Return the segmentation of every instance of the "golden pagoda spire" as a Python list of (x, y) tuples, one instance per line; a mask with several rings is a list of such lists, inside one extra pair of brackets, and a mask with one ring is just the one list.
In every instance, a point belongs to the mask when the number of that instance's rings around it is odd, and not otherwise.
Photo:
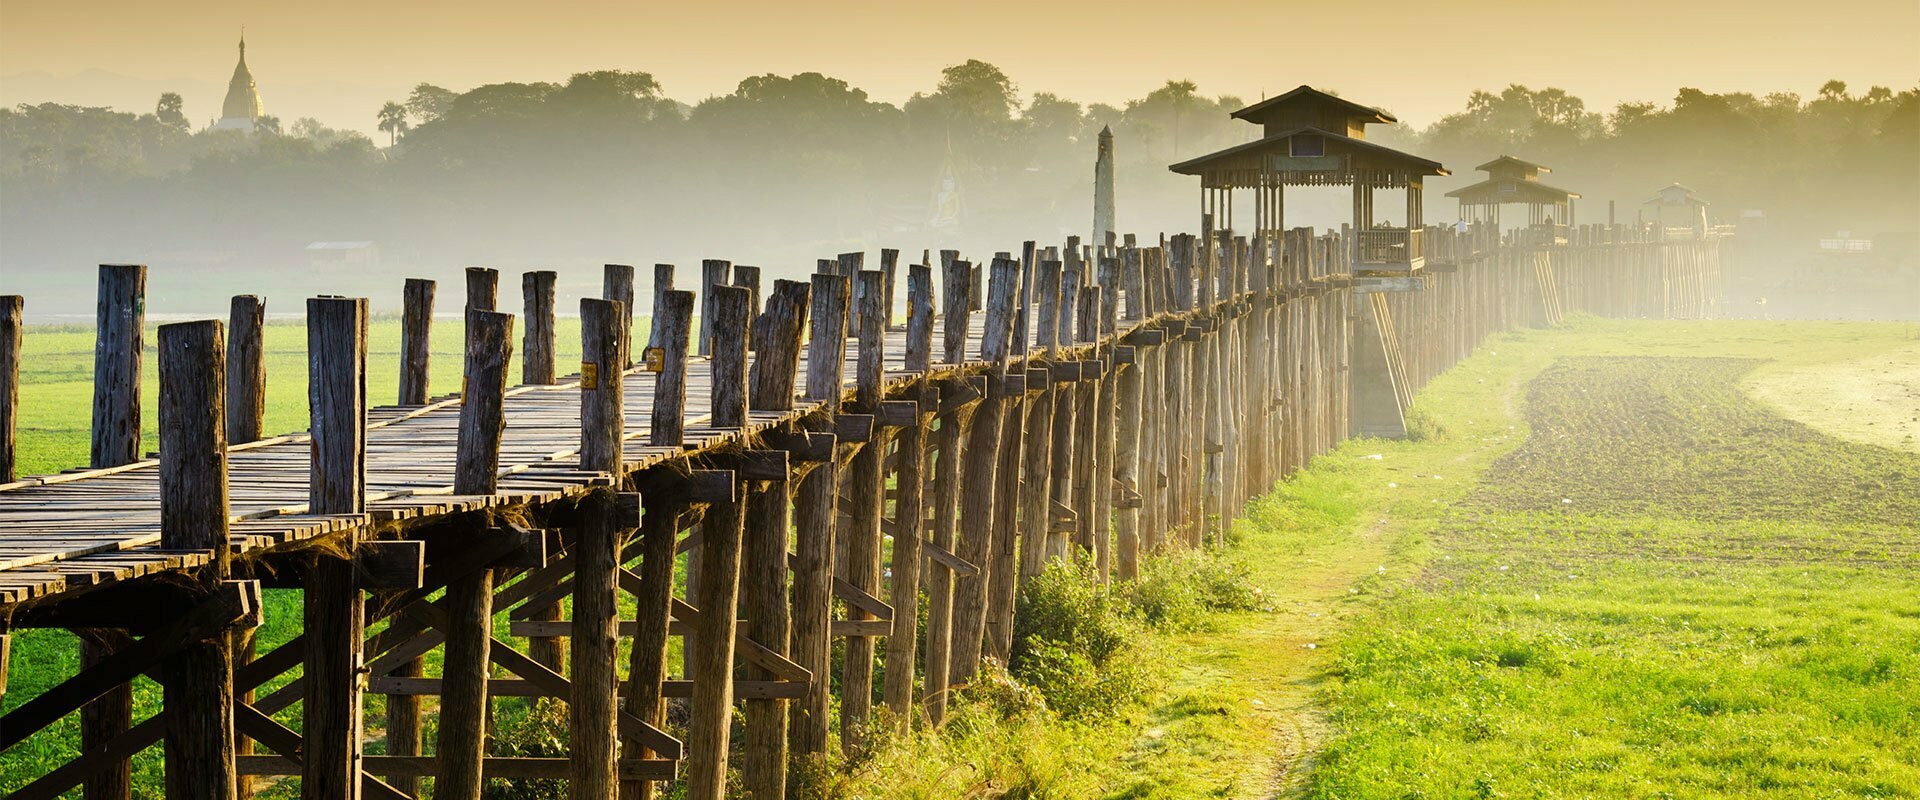
[(245, 60), (245, 43), (243, 26), (238, 46), (239, 57), (223, 103), (221, 119), (215, 127), (224, 128), (245, 128), (250, 130), (254, 121), (265, 114), (256, 85)]

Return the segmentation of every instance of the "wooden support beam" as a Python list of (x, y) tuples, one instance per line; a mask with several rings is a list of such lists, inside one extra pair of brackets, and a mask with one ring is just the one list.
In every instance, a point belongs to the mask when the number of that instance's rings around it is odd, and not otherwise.
[(777, 279), (764, 311), (755, 324), (756, 331), (755, 354), (750, 377), (750, 406), (756, 410), (781, 411), (791, 410), (796, 395), (797, 371), (801, 353), (801, 335), (807, 322), (811, 291), (809, 283)]
[(985, 633), (988, 585), (995, 568), (989, 561), (998, 550), (995, 544), (997, 523), (1005, 521), (995, 514), (1002, 500), (996, 475), (1002, 464), (1001, 451), (1006, 446), (1001, 434), (1008, 400), (1002, 384), (1009, 355), (1014, 293), (1017, 289), (1018, 263), (1010, 259), (998, 258), (994, 261), (979, 356), (992, 365), (987, 374), (989, 389), (973, 419), (966, 447), (961, 487), (969, 499), (961, 514), (962, 533), (956, 551), (966, 560), (982, 566), (985, 574), (958, 578), (954, 585), (952, 649), (949, 657), (950, 680), (964, 683), (976, 675)]
[[(310, 799), (349, 796), (361, 784), (362, 656), (364, 613), (362, 586), (351, 558), (320, 557), (309, 567), (303, 599), (303, 630), (308, 642), (304, 664), (303, 765), (302, 796)], [(316, 513), (358, 514), (365, 510), (365, 384), (367, 301), (361, 298), (312, 298), (307, 302), (309, 370), (308, 388), (312, 435), (309, 506)], [(341, 539), (347, 553), (355, 553), (359, 534), (349, 531)]]
[[(652, 320), (655, 345), (660, 351), (660, 363), (652, 396), (653, 402), (649, 418), (650, 444), (657, 446), (677, 446), (684, 442), (684, 409), (686, 389), (686, 373), (694, 296), (690, 292), (668, 291), (656, 305), (656, 318)], [(583, 363), (583, 387), (591, 380), (597, 383), (597, 366), (595, 376), (588, 377)]]
[(749, 291), (739, 286), (714, 286), (709, 289), (708, 307), (713, 316), (710, 322), (703, 319), (703, 330), (709, 330), (712, 338), (705, 343), (712, 356), (710, 375), (710, 398), (711, 426), (718, 428), (737, 428), (745, 426), (747, 421), (747, 329), (751, 315)]
[[(25, 331), (23, 320), (24, 298), (18, 295), (0, 296), (0, 484), (10, 483), (18, 479), (16, 440), (17, 421), (19, 416), (20, 365)], [(4, 661), (0, 661), (0, 670), (4, 670)], [(0, 691), (5, 688), (0, 682)]]
[(403, 291), (401, 348), (399, 389), (397, 402), (401, 405), (424, 405), (429, 399), (430, 331), (437, 283), (430, 280), (409, 278), (405, 282)]
[[(881, 520), (884, 516), (884, 482), (883, 461), (891, 431), (883, 425), (875, 425), (868, 444), (853, 455), (848, 483), (850, 525), (845, 528), (844, 568), (851, 593), (870, 598), (880, 591)], [(862, 408), (885, 411), (882, 396), (884, 377), (884, 276), (875, 270), (858, 272), (855, 291), (858, 350), (855, 372), (855, 398)], [(863, 752), (873, 699), (876, 641), (866, 636), (848, 638), (842, 672), (841, 737), (843, 753), (850, 755)], [(878, 619), (865, 604), (854, 603), (849, 610), (854, 619)], [(912, 407), (906, 416), (917, 418), (917, 407)]]
[[(263, 350), (264, 303), (255, 295), (237, 295), (231, 299), (227, 338), (225, 392), (227, 442), (230, 446), (247, 443), (263, 438), (265, 406), (265, 371)], [(5, 475), (0, 473), (0, 482), (5, 482)]]
[[(450, 686), (442, 697), (438, 747), (436, 751), (444, 768), (435, 786), (436, 797), (451, 800), (479, 800), (484, 782), (480, 773), (488, 714), (486, 691), (492, 645), (493, 571), (484, 569), (450, 583), (445, 600), (450, 619), (442, 670)], [(454, 492), (461, 494), (491, 494), (496, 490), (500, 441), (504, 424), (502, 405), (512, 347), (512, 316), (495, 312), (468, 310), (465, 391), (461, 410)]]
[[(603, 264), (602, 294), (599, 299), (620, 303), (621, 315), (617, 328), (620, 349), (625, 355), (623, 369), (632, 368), (636, 359), (631, 341), (634, 317), (636, 313), (636, 270), (632, 265), (620, 264)], [(667, 265), (667, 288), (671, 288), (671, 266)], [(658, 291), (659, 266), (656, 264), (656, 292)], [(656, 293), (655, 303), (661, 299)]]
[(907, 282), (907, 332), (904, 359), (904, 367), (910, 371), (925, 372), (930, 366), (932, 329), (934, 319), (931, 266), (922, 264), (909, 266)]
[(238, 626), (257, 626), (261, 609), (258, 583), (247, 581), (225, 581), (168, 625), (82, 668), (75, 676), (19, 704), (0, 719), (0, 752), (9, 749), (85, 704), (153, 668), (155, 664), (175, 656), (184, 649)]
[[(573, 691), (569, 704), (571, 764), (569, 790), (574, 798), (611, 798), (616, 791), (618, 648), (618, 577), (621, 570), (621, 529), (617, 523), (615, 491), (603, 488), (589, 493), (579, 504), (580, 523), (576, 535), (572, 633)], [(628, 338), (621, 329), (627, 314), (621, 301), (585, 299), (581, 300), (582, 360), (598, 365), (601, 379), (593, 389), (581, 389), (581, 468), (611, 474), (617, 481), (622, 472), (622, 437), (624, 426), (624, 371)]]
[[(892, 713), (896, 730), (903, 733), (910, 731), (913, 720), (914, 663), (918, 640), (918, 611), (922, 554), (922, 528), (925, 517), (923, 497), (924, 481), (924, 454), (928, 430), (925, 418), (916, 413), (913, 423), (903, 428), (898, 435), (898, 456), (894, 462), (893, 483), (899, 488), (895, 502), (890, 594), (892, 627), (889, 632), (883, 699)], [(922, 386), (916, 390), (919, 400), (931, 400), (932, 387)], [(916, 287), (909, 285), (910, 295)]]
[[(145, 265), (103, 265), (99, 267), (92, 413), (90, 466), (97, 469), (123, 465), (140, 459), (141, 377), (144, 330)], [(84, 752), (103, 751), (106, 745), (127, 731), (131, 724), (132, 688), (120, 685), (105, 692), (82, 710), (81, 747)], [(124, 757), (91, 773), (84, 786), (84, 800), (127, 800), (131, 795), (131, 764)], [(82, 667), (112, 655), (109, 646), (89, 638), (81, 639)]]
[(555, 354), (556, 337), (554, 288), (556, 272), (540, 270), (525, 272), (522, 276), (522, 288), (524, 312), (522, 374), (521, 383), (532, 385), (548, 385), (556, 382)]
[(495, 269), (482, 267), (469, 267), (465, 269), (466, 289), (466, 301), (465, 310), (470, 311), (476, 310), (493, 311), (497, 309), (497, 300), (499, 272)]
[[(737, 501), (711, 504), (703, 523), (697, 605), (703, 611), (698, 637), (693, 640), (694, 666), (689, 675), (724, 676), (732, 672), (744, 518), (742, 505)], [(731, 680), (706, 680), (696, 682), (691, 700), (688, 741), (687, 796), (690, 800), (721, 800), (725, 793), (733, 697)]]
[[(794, 499), (796, 556), (793, 560), (791, 658), (817, 676), (830, 675), (832, 649), (830, 635), (832, 558), (835, 548), (839, 468), (837, 459), (830, 459), (801, 477)], [(851, 284), (847, 277), (820, 273), (812, 276), (812, 332), (808, 345), (807, 399), (823, 403), (828, 415), (839, 410)], [(826, 679), (813, 682), (800, 702), (792, 709), (789, 738), (790, 748), (799, 757), (826, 753), (831, 720), (831, 689)], [(813, 420), (808, 424), (824, 428), (833, 426), (833, 419)]]
[(702, 261), (702, 281), (700, 289), (701, 310), (697, 344), (698, 355), (705, 356), (712, 354), (712, 339), (716, 331), (713, 324), (715, 312), (714, 301), (716, 296), (715, 289), (729, 285), (731, 281), (731, 262), (718, 259), (707, 259)]
[[(685, 501), (666, 493), (641, 496), (647, 507), (640, 529), (642, 553), (640, 570), (634, 592), (636, 612), (630, 652), (629, 675), (625, 713), (660, 728), (665, 722), (662, 686), (667, 674), (667, 650), (675, 565), (674, 546), (681, 512), (687, 507)], [(622, 777), (619, 795), (625, 800), (651, 798), (654, 787), (652, 782)], [(638, 758), (648, 758), (655, 754), (650, 749), (637, 747)]]

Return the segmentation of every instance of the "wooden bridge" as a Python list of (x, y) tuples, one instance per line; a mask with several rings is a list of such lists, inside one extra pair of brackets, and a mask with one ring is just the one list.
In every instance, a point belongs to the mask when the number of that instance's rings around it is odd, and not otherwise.
[[(168, 797), (246, 797), (256, 776), (299, 776), (304, 797), (413, 797), (431, 776), (436, 797), (477, 798), (485, 778), (567, 778), (576, 797), (646, 797), (682, 777), (692, 798), (724, 797), (731, 763), (751, 797), (784, 797), (790, 762), (836, 748), (858, 751), (872, 726), (940, 721), (949, 692), (1010, 655), (1017, 586), (1053, 559), (1085, 558), (1103, 578), (1131, 578), (1151, 553), (1214, 541), (1245, 502), (1352, 433), (1401, 433), (1414, 390), (1498, 329), (1553, 324), (1571, 310), (1637, 317), (1710, 314), (1718, 255), (1713, 242), (1673, 242), (1650, 228), (1587, 226), (1565, 241), (1441, 227), (1423, 231), (1424, 273), (1375, 278), (1352, 268), (1349, 235), (1298, 230), (1171, 236), (1154, 246), (1036, 247), (973, 264), (949, 250), (910, 267), (885, 250), (875, 271), (856, 253), (825, 261), (809, 282), (775, 281), (762, 299), (758, 270), (705, 261), (698, 293), (674, 290), (674, 269), (655, 268), (649, 341), (632, 343), (634, 270), (608, 266), (604, 299), (583, 299), (581, 369), (566, 376), (555, 362), (553, 272), (526, 273), (519, 317), (497, 311), (497, 272), (468, 270), (463, 395), (427, 396), (431, 282), (406, 284), (400, 404), (372, 408), (365, 394), (367, 301), (327, 297), (308, 301), (310, 431), (264, 438), (260, 303), (236, 296), (231, 319), (159, 326), (159, 456), (139, 453), (144, 267), (102, 266), (91, 468), (37, 478), (13, 475), (22, 299), (0, 298), (0, 689), (10, 629), (58, 626), (79, 632), (86, 652), (77, 675), (0, 716), (0, 753), (75, 712), (83, 718), (81, 754), (13, 792), (16, 798), (128, 798), (130, 756), (163, 742)], [(568, 703), (571, 750), (566, 758), (503, 757), (486, 752), (491, 696), (552, 696)], [(262, 586), (303, 588), (302, 634), (263, 653), (253, 643)], [(365, 754), (362, 696), (387, 695), (384, 754)], [(144, 673), (164, 686), (164, 710), (136, 723), (127, 682)], [(421, 696), (438, 696), (437, 742), (424, 743)], [(685, 698), (684, 726), (667, 724), (668, 699)], [(683, 637), (678, 677), (668, 659), (671, 636)], [(300, 703), (299, 731), (273, 717)], [(431, 650), (442, 649), (440, 675), (422, 669)], [(270, 692), (256, 691), (298, 667), (300, 676)]]

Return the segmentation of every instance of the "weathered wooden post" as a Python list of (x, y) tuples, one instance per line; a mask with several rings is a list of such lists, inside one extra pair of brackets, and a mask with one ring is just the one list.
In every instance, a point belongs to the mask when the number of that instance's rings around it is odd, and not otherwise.
[[(1007, 402), (1004, 407), (1000, 446), (994, 455), (1000, 462), (996, 466), (992, 541), (984, 563), (983, 653), (1005, 665), (1010, 661), (1018, 568), (1018, 517), (1024, 479), (1023, 466), (1026, 406), (1026, 374), (1024, 368), (1005, 382)], [(1035, 243), (1026, 242), (1021, 261), (1011, 262), (1011, 285), (1005, 297), (1008, 337), (1003, 347), (1004, 359), (1027, 354), (1028, 298), (1031, 292), (1031, 260)], [(986, 322), (994, 322), (991, 312)]]
[[(304, 583), (303, 630), (307, 642), (303, 688), (303, 751), (302, 796), (310, 799), (356, 796), (361, 783), (362, 656), (364, 608), (362, 591), (352, 557), (359, 543), (357, 528), (339, 535), (345, 557), (320, 557), (310, 566)], [(364, 512), (365, 478), (365, 377), (367, 302), (364, 298), (312, 298), (307, 301), (311, 451), (309, 510), (316, 514), (356, 514)]]
[[(1049, 541), (1052, 535), (1053, 427), (1055, 390), (1050, 372), (1043, 361), (1036, 369), (1030, 361), (1027, 377), (1028, 410), (1024, 426), (1020, 528), (1019, 575), (1022, 584), (1042, 571), (1049, 554)], [(1033, 325), (1036, 336), (1031, 352), (1042, 359), (1051, 359), (1057, 343), (1060, 261), (1044, 259), (1039, 262), (1031, 290), (1035, 306)]]
[[(400, 372), (398, 399), (400, 405), (424, 405), (429, 397), (430, 332), (437, 284), (430, 280), (409, 278), (405, 281), (403, 294)], [(418, 755), (422, 750), (421, 701), (419, 695), (389, 695), (386, 700), (386, 734), (388, 755)], [(395, 667), (390, 674), (398, 677), (419, 677), (423, 674), (424, 658), (414, 657)], [(410, 776), (393, 776), (391, 783), (397, 790), (410, 795), (417, 793), (418, 779)]]
[[(1099, 491), (1111, 491), (1099, 476), (1098, 445), (1102, 412), (1101, 384), (1098, 376), (1084, 373), (1104, 369), (1099, 361), (1080, 361), (1081, 379), (1074, 388), (1076, 412), (1073, 433), (1073, 509), (1079, 515), (1073, 541), (1098, 568), (1106, 562), (1105, 522), (1100, 516)], [(1077, 343), (1084, 345), (1099, 341), (1102, 286), (1088, 284), (1079, 291), (1076, 311)]]
[[(674, 291), (675, 266), (671, 264), (654, 264), (652, 310), (647, 348), (657, 348), (662, 346), (658, 331), (660, 319), (664, 316), (667, 293)], [(634, 312), (629, 308), (629, 316)]]
[(955, 581), (953, 608), (953, 641), (950, 663), (951, 680), (964, 683), (977, 674), (985, 630), (986, 594), (991, 571), (989, 559), (994, 552), (995, 510), (1000, 500), (995, 476), (1000, 465), (1001, 431), (1007, 400), (1005, 375), (1018, 274), (1018, 263), (1005, 258), (994, 260), (979, 357), (991, 365), (987, 374), (987, 392), (974, 416), (969, 433), (962, 485), (969, 500), (961, 516), (963, 531), (957, 555), (979, 569)]
[(420, 279), (406, 279), (403, 293), (401, 360), (398, 405), (424, 405), (429, 397), (430, 330), (436, 289), (435, 281)]
[[(443, 661), (443, 685), (437, 755), (441, 767), (434, 794), (452, 800), (478, 800), (484, 783), (481, 776), (488, 714), (487, 691), (490, 658), (493, 587), (492, 570), (483, 568), (449, 583), (444, 601), (450, 619)], [(504, 426), (503, 404), (512, 345), (513, 315), (471, 308), (466, 314), (465, 391), (461, 408), (454, 492), (461, 495), (491, 495), (497, 487), (499, 449)]]
[(904, 366), (906, 370), (924, 372), (929, 369), (931, 362), (932, 331), (935, 315), (933, 305), (932, 274), (930, 266), (922, 264), (909, 267), (908, 278), (908, 300), (907, 333), (904, 355)]
[(697, 347), (698, 355), (705, 356), (712, 354), (711, 339), (714, 330), (713, 323), (715, 288), (730, 284), (731, 262), (717, 259), (707, 259), (702, 261), (702, 282), (700, 296), (701, 307)]
[[(267, 307), (256, 294), (233, 295), (228, 312), (227, 337), (227, 445), (243, 445), (260, 437), (267, 427), (267, 362), (263, 353), (263, 327), (267, 322)], [(232, 630), (232, 661), (242, 665), (253, 660), (253, 627)], [(243, 775), (236, 780), (236, 795), (244, 799), (254, 795), (252, 779)], [(239, 736), (234, 743), (234, 755), (253, 756), (253, 740)], [(240, 702), (253, 702), (253, 693), (240, 693)], [(0, 475), (7, 471), (0, 467)]]
[[(158, 331), (160, 457), (161, 545), (170, 550), (211, 550), (214, 560), (197, 576), (202, 596), (211, 595), (228, 574), (228, 492), (224, 395), (224, 344), (222, 323), (212, 320), (164, 325)], [(184, 646), (163, 665), (166, 724), (166, 794), (171, 797), (234, 798), (238, 789), (234, 759), (233, 670), (228, 635), (224, 632)]]
[[(9, 483), (18, 479), (16, 437), (19, 403), (20, 368), (24, 337), (23, 309), (25, 300), (19, 295), (0, 296), (0, 483)], [(5, 669), (5, 663), (0, 661), (0, 671)], [(4, 691), (4, 684), (0, 684), (0, 691)]]
[(714, 286), (709, 301), (711, 310), (714, 340), (708, 344), (713, 357), (711, 371), (711, 400), (712, 426), (720, 428), (743, 427), (747, 422), (747, 406), (746, 329), (750, 317), (748, 290), (737, 286)]
[(543, 270), (523, 273), (524, 331), (522, 384), (549, 385), (555, 383), (555, 349), (556, 343), (554, 286), (557, 273)]
[(882, 248), (881, 253), (881, 270), (883, 274), (883, 306), (886, 318), (884, 328), (891, 331), (892, 324), (899, 253), (898, 248)]
[(265, 405), (265, 371), (263, 353), (264, 304), (256, 295), (239, 295), (232, 298), (227, 336), (225, 394), (227, 443), (241, 444), (257, 440), (263, 437)]
[(590, 492), (579, 505), (580, 523), (575, 544), (575, 572), (572, 630), (573, 693), (570, 699), (570, 792), (578, 800), (611, 798), (616, 790), (618, 607), (616, 603), (623, 537), (616, 521), (615, 491), (623, 478), (622, 437), (624, 429), (624, 370), (628, 335), (622, 328), (627, 318), (624, 304), (616, 300), (581, 299), (582, 359), (580, 468), (609, 474), (615, 487)]
[[(700, 614), (696, 623), (697, 636), (688, 642), (694, 665), (688, 676), (694, 679), (688, 738), (687, 796), (696, 800), (719, 800), (725, 793), (733, 694), (732, 678), (744, 523), (743, 506), (731, 473), (725, 475), (726, 497), (712, 499), (703, 520), (697, 561), (698, 579), (691, 582)], [(746, 425), (746, 329), (749, 317), (747, 289), (717, 284), (709, 290), (709, 345), (712, 356), (710, 405), (714, 427), (740, 427)]]
[[(642, 528), (641, 594), (636, 598), (636, 627), (630, 653), (627, 711), (656, 727), (664, 722), (663, 682), (667, 675), (667, 652), (679, 517), (688, 507), (682, 490), (646, 492)], [(686, 375), (695, 299), (693, 293), (668, 289), (656, 295), (651, 326), (651, 346), (660, 348), (660, 366), (653, 393), (649, 418), (651, 446), (678, 446), (683, 442)], [(651, 781), (621, 781), (622, 800), (641, 800), (653, 796)]]
[(1062, 379), (1055, 384), (1051, 489), (1053, 496), (1051, 503), (1056, 512), (1056, 524), (1050, 526), (1049, 555), (1054, 558), (1068, 558), (1070, 535), (1077, 532), (1079, 523), (1074, 486), (1077, 472), (1076, 431), (1077, 427), (1080, 366), (1078, 362), (1068, 360), (1065, 355), (1075, 344), (1075, 322), (1082, 286), (1080, 261), (1069, 253), (1061, 268), (1052, 339), (1062, 371)]
[[(788, 593), (790, 569), (787, 546), (792, 520), (787, 471), (781, 468), (781, 478), (757, 481), (749, 492), (746, 537), (742, 559), (741, 610), (747, 622), (747, 637), (779, 657), (790, 654), (791, 616)], [(749, 404), (754, 410), (785, 411), (793, 408), (802, 334), (807, 318), (811, 287), (808, 283), (776, 280), (758, 329), (760, 337), (750, 376)], [(744, 787), (751, 796), (781, 798), (787, 796), (789, 700), (755, 695), (746, 700), (742, 768)], [(749, 662), (741, 671), (746, 680), (770, 681), (778, 677), (763, 667)], [(823, 675), (811, 678), (815, 681), (830, 680)], [(771, 451), (784, 459), (786, 451)]]
[[(522, 371), (521, 383), (533, 385), (549, 385), (556, 382), (555, 273), (551, 271), (528, 271), (522, 277), (524, 316)], [(548, 636), (529, 637), (528, 656), (557, 673), (565, 673), (566, 637)], [(534, 610), (527, 618), (539, 621), (558, 621), (562, 619), (562, 609), (557, 601)], [(627, 292), (631, 291), (631, 268), (624, 268), (627, 276)], [(612, 279), (615, 271), (609, 267), (608, 279)]]
[[(140, 375), (143, 344), (145, 265), (100, 265), (99, 272), (90, 466), (97, 469), (132, 463), (140, 458)], [(81, 708), (81, 750), (100, 751), (131, 726), (132, 696), (130, 685), (121, 684)], [(131, 794), (130, 762), (121, 758), (93, 772), (83, 787), (86, 800), (126, 800)], [(89, 667), (113, 653), (113, 646), (89, 637), (82, 637), (82, 668)]]
[[(619, 264), (604, 264), (603, 269), (603, 283), (601, 299), (622, 303), (623, 315), (620, 328), (622, 342), (621, 347), (627, 359), (622, 368), (632, 368), (635, 357), (631, 343), (634, 316), (636, 312), (635, 291), (635, 269), (631, 265)], [(671, 267), (668, 266), (668, 284), (666, 288), (671, 289)], [(655, 302), (657, 306), (660, 288), (656, 286)], [(656, 281), (660, 267), (656, 264)]]
[(1096, 336), (1101, 342), (1096, 359), (1102, 370), (1098, 390), (1099, 397), (1094, 448), (1095, 467), (1092, 484), (1092, 493), (1099, 574), (1104, 582), (1111, 579), (1114, 566), (1112, 526), (1114, 499), (1117, 409), (1116, 394), (1117, 385), (1115, 351), (1110, 339), (1116, 331), (1120, 283), (1118, 257), (1108, 256), (1100, 259), (1097, 280), (1100, 297), (1096, 312)]
[(1134, 364), (1116, 365), (1114, 404), (1117, 418), (1114, 447), (1114, 483), (1129, 496), (1117, 505), (1115, 523), (1115, 564), (1118, 579), (1131, 580), (1137, 577), (1140, 552), (1140, 498), (1142, 494), (1139, 476), (1141, 429), (1146, 426), (1143, 410), (1142, 348), (1134, 347)]
[[(923, 552), (921, 537), (924, 524), (925, 453), (928, 429), (925, 412), (936, 399), (928, 387), (922, 387), (914, 398), (919, 407), (914, 424), (901, 429), (898, 439), (894, 484), (896, 488), (890, 593), (889, 599), (895, 613), (889, 638), (883, 696), (898, 731), (910, 731), (913, 718), (913, 691), (918, 634), (918, 610)], [(906, 369), (924, 372), (929, 368), (933, 314), (930, 266), (914, 265), (908, 268)]]
[[(815, 676), (792, 716), (790, 740), (795, 756), (816, 756), (826, 752), (830, 728), (831, 698), (831, 652), (832, 572), (839, 478), (837, 460), (829, 460), (810, 471), (800, 480), (795, 499), (795, 544), (792, 628), (792, 659)], [(851, 282), (843, 276), (824, 272), (811, 277), (811, 334), (808, 342), (806, 400), (822, 404), (825, 415), (837, 413), (840, 405)], [(831, 428), (831, 419), (816, 424)]]
[(466, 309), (491, 311), (497, 309), (497, 298), (499, 273), (497, 269), (482, 267), (470, 267), (465, 270), (466, 282)]
[[(959, 402), (950, 405), (943, 396), (937, 439), (938, 454), (934, 469), (936, 491), (933, 528), (928, 538), (932, 546), (952, 552), (957, 534), (961, 451), (975, 403)], [(925, 661), (927, 673), (924, 680), (925, 706), (929, 723), (936, 726), (943, 722), (951, 671), (953, 595), (955, 576), (953, 569), (938, 563), (930, 565)], [(956, 251), (942, 251), (943, 364), (964, 364), (971, 265), (958, 259)]]
[[(885, 486), (883, 464), (890, 431), (877, 425), (868, 441), (852, 459), (848, 484), (851, 524), (847, 531), (846, 580), (857, 591), (874, 597), (880, 593), (880, 559)], [(877, 413), (881, 400), (885, 331), (884, 274), (876, 270), (858, 272), (854, 299), (858, 346), (855, 370), (856, 398), (860, 412)], [(870, 635), (847, 636), (842, 676), (841, 725), (843, 751), (851, 755), (863, 750), (872, 701), (875, 642)], [(857, 606), (850, 604), (849, 618), (864, 621), (876, 618)]]

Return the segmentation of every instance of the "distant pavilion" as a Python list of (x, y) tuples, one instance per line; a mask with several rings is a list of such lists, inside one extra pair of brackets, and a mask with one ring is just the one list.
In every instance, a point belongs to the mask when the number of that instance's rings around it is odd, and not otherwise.
[(1456, 198), (1459, 204), (1459, 217), (1462, 222), (1501, 224), (1501, 206), (1511, 204), (1525, 204), (1528, 212), (1527, 226), (1554, 226), (1557, 238), (1564, 239), (1565, 226), (1573, 224), (1573, 201), (1580, 197), (1578, 193), (1541, 183), (1538, 176), (1553, 170), (1542, 165), (1505, 155), (1475, 168), (1488, 174), (1487, 180), (1449, 192), (1446, 196)]
[(1709, 227), (1707, 220), (1707, 208), (1710, 204), (1699, 196), (1690, 188), (1676, 182), (1662, 189), (1652, 198), (1642, 204), (1653, 207), (1656, 220), (1663, 229), (1684, 228), (1692, 229), (1696, 235), (1704, 235)]
[[(1410, 273), (1421, 269), (1422, 190), (1425, 177), (1450, 174), (1440, 163), (1366, 141), (1365, 126), (1398, 121), (1388, 113), (1304, 86), (1234, 112), (1231, 117), (1263, 126), (1263, 138), (1170, 166), (1174, 173), (1199, 176), (1202, 183), (1202, 212), (1224, 228), (1232, 228), (1234, 189), (1254, 190), (1255, 233), (1277, 234), (1284, 229), (1284, 187), (1349, 185), (1353, 187), (1354, 266), (1359, 272)], [(1403, 188), (1406, 193), (1406, 227), (1382, 225), (1374, 216), (1374, 188)]]

